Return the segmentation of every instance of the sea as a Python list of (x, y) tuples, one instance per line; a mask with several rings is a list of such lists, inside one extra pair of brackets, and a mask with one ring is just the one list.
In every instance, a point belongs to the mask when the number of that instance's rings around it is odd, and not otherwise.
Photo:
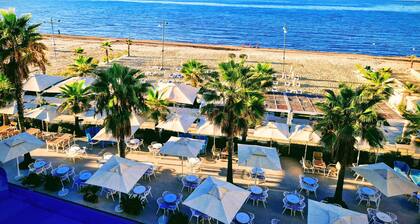
[(161, 40), (164, 35), (165, 41), (172, 41), (192, 43), (275, 48), (281, 48), (329, 52), (336, 52), (391, 56), (420, 55), (420, 0), (254, 0), (0, 0), (0, 8), (15, 8), (18, 14), (31, 13), (33, 23), (42, 23), (40, 31), (44, 33), (53, 33), (153, 40)]

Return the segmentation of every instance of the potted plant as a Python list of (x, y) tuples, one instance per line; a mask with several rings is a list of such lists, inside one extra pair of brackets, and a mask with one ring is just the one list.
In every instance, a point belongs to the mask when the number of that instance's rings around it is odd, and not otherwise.
[(43, 177), (42, 176), (35, 173), (30, 173), (30, 174), (22, 179), (22, 185), (27, 186), (33, 188), (40, 187), (43, 181)]
[(55, 192), (60, 190), (62, 186), (60, 178), (56, 176), (50, 174), (45, 176), (45, 181), (44, 188), (46, 191)]
[(180, 212), (175, 212), (175, 213), (169, 216), (168, 224), (188, 224), (189, 222), (189, 218), (187, 214)]
[(95, 186), (89, 185), (82, 188), (81, 188), (80, 192), (84, 194), (83, 196), (83, 200), (87, 202), (94, 203), (98, 203), (98, 196), (97, 194), (100, 189), (98, 186)]
[(120, 205), (124, 212), (125, 212), (131, 215), (139, 215), (143, 209), (144, 206), (143, 203), (140, 198), (136, 197), (130, 198), (128, 195), (124, 194), (121, 199), (121, 203)]

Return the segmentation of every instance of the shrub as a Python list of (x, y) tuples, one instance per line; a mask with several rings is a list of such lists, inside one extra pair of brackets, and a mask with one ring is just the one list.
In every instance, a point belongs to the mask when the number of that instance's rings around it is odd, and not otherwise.
[(43, 178), (42, 176), (35, 173), (30, 173), (30, 174), (22, 179), (22, 184), (25, 186), (33, 187), (37, 187), (41, 186), (42, 182), (43, 182)]
[(131, 198), (129, 198), (129, 196), (125, 194), (123, 195), (121, 195), (121, 203), (120, 205), (124, 212), (125, 212), (131, 215), (139, 215), (143, 209), (143, 204), (140, 198), (135, 197)]
[(169, 219), (168, 224), (187, 224), (189, 223), (189, 219), (188, 215), (184, 214), (186, 213), (179, 212), (177, 212), (175, 213), (171, 215), (170, 215)]
[(60, 190), (62, 186), (61, 182), (59, 177), (55, 176), (53, 176), (50, 174), (46, 176), (45, 179), (44, 189), (47, 191), (55, 192)]
[(396, 139), (396, 143), (398, 144), (402, 144), (409, 145), (411, 143), (411, 139), (408, 137), (397, 137)]
[(98, 186), (95, 186), (89, 185), (82, 188), (81, 189), (81, 193), (83, 193), (83, 200), (92, 203), (98, 203), (98, 196), (97, 194), (100, 189)]

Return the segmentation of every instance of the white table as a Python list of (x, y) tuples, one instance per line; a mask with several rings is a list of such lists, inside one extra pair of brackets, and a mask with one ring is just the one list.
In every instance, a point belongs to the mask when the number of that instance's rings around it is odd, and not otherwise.
[(162, 144), (160, 143), (156, 143), (151, 146), (155, 149), (160, 149), (162, 146)]
[(291, 203), (294, 204), (298, 204), (300, 200), (298, 196), (295, 194), (289, 194), (286, 196), (286, 200)]
[(194, 175), (187, 175), (186, 177), (185, 175), (185, 180), (188, 182), (192, 183), (196, 183), (198, 181), (198, 177)]
[(251, 186), (250, 189), (251, 193), (258, 195), (262, 193), (263, 193), (263, 189), (261, 187), (257, 186)]
[(393, 222), (393, 220), (391, 216), (383, 212), (377, 212), (376, 215), (377, 218), (381, 221), (385, 223), (389, 223)]
[(139, 195), (144, 193), (146, 191), (146, 187), (141, 185), (139, 186), (134, 187), (133, 192), (134, 193)]
[(244, 224), (249, 223), (250, 219), (250, 217), (247, 213), (243, 212), (240, 212), (236, 214), (235, 218), (237, 222), (242, 223)]
[(371, 196), (375, 194), (377, 192), (373, 189), (368, 187), (363, 187), (360, 189), (362, 194), (369, 196)]

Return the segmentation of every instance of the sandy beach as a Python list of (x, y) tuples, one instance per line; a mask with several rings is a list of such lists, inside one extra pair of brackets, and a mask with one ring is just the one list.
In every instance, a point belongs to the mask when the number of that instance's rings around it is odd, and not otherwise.
[[(369, 65), (375, 68), (391, 67), (396, 78), (404, 82), (409, 81), (419, 84), (420, 80), (408, 74), (410, 63), (407, 57), (387, 57), (363, 55), (291, 50), (286, 50), (285, 71), (300, 76), (300, 88), (306, 93), (322, 93), (323, 88), (336, 89), (341, 82), (356, 85), (366, 82), (356, 71), (355, 64)], [(271, 63), (278, 73), (282, 72), (283, 49), (250, 48), (244, 47), (165, 42), (164, 66), (168, 69), (158, 79), (169, 78), (168, 75), (176, 71), (176, 68), (189, 59), (196, 59), (216, 69), (218, 63), (228, 59), (228, 55), (232, 53), (238, 56), (245, 53), (248, 57), (248, 63), (263, 62)], [(112, 56), (119, 57), (126, 55), (127, 47), (124, 39), (61, 35), (44, 35), (44, 43), (49, 47), (48, 56), (50, 64), (47, 69), (47, 74), (63, 74), (67, 68), (74, 60), (74, 49), (81, 46), (87, 54), (101, 61), (105, 54), (100, 45), (102, 41), (112, 41)], [(157, 68), (161, 63), (162, 42), (158, 41), (133, 40), (130, 60), (120, 60), (116, 58), (113, 62), (119, 62), (139, 69), (144, 72), (160, 72)], [(288, 88), (284, 85), (283, 80), (279, 79), (278, 90), (283, 91)], [(420, 69), (420, 63), (414, 63), (414, 69)], [(55, 43), (55, 54), (53, 44), (53, 38)]]

